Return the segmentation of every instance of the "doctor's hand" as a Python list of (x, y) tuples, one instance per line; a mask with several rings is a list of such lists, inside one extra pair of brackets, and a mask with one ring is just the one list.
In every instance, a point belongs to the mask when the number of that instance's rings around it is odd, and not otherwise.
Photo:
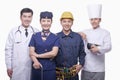
[(43, 66), (40, 64), (41, 63), (37, 61), (33, 63), (33, 67), (36, 69), (39, 69)]
[(10, 78), (12, 78), (12, 76), (13, 70), (11, 69), (7, 69), (7, 73)]

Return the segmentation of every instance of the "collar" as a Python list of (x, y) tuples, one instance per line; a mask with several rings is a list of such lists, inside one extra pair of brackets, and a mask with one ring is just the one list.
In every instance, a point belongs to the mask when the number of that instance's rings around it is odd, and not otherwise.
[(49, 33), (51, 31), (49, 30), (42, 30), (43, 33)]
[(48, 37), (50, 32), (49, 30), (42, 30), (42, 32), (41, 36), (44, 37)]
[(64, 31), (61, 31), (62, 38), (69, 37), (73, 38), (73, 33), (72, 29), (68, 35), (66, 35), (62, 32)]
[[(26, 29), (23, 25), (20, 25), (20, 30), (24, 31)], [(31, 26), (29, 26), (28, 28), (27, 26), (28, 31), (31, 30)]]
[(92, 28), (92, 30), (99, 30), (100, 28), (100, 26), (99, 26), (95, 29)]

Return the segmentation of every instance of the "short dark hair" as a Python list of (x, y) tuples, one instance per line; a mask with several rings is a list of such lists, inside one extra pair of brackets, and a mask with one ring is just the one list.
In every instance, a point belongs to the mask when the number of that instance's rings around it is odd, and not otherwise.
[(20, 13), (20, 16), (24, 15), (22, 14), (25, 13), (31, 13), (33, 16), (33, 12), (32, 9), (28, 8), (23, 8)]

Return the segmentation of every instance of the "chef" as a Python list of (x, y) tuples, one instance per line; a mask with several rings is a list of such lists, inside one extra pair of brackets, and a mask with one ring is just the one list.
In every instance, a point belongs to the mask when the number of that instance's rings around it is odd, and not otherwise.
[(86, 44), (85, 48), (86, 54), (85, 62), (81, 75), (81, 80), (105, 80), (105, 53), (109, 52), (111, 49), (111, 41), (110, 32), (104, 29), (100, 26), (101, 19), (101, 15), (102, 5), (100, 4), (91, 4), (89, 5), (88, 6), (88, 13), (90, 22), (92, 27), (91, 29), (86, 29), (88, 30), (83, 31), (82, 36), (84, 37), (85, 41), (85, 46)]

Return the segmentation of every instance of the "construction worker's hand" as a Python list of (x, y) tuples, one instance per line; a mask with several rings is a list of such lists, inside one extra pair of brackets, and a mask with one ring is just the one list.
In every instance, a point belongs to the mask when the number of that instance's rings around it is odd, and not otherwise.
[(7, 73), (10, 78), (12, 78), (12, 76), (13, 70), (11, 69), (7, 69)]
[(40, 64), (41, 63), (37, 61), (33, 63), (33, 67), (36, 69), (39, 69), (43, 66)]
[(76, 73), (77, 75), (82, 68), (82, 65), (76, 64), (78, 65), (74, 65), (74, 66), (76, 69)]
[(98, 47), (94, 45), (92, 45), (90, 50), (93, 54), (97, 54), (99, 51)]

